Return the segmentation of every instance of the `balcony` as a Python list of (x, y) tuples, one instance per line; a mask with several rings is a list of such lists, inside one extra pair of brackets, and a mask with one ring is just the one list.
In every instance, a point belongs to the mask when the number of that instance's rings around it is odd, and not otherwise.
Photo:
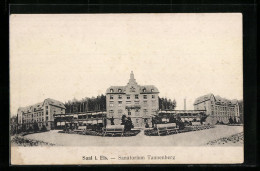
[(126, 107), (124, 108), (129, 109), (140, 109), (142, 107), (139, 105), (126, 105)]

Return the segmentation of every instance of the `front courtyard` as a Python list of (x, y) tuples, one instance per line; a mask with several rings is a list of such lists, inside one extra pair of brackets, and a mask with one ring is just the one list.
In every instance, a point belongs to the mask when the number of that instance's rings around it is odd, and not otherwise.
[(216, 125), (216, 127), (214, 128), (197, 131), (188, 132), (176, 134), (165, 136), (148, 136), (144, 135), (144, 131), (143, 130), (135, 136), (129, 137), (106, 137), (86, 135), (59, 133), (59, 130), (53, 130), (46, 132), (31, 134), (24, 136), (25, 138), (35, 140), (57, 145), (55, 146), (202, 146), (206, 146), (208, 142), (220, 139), (225, 137), (229, 137), (236, 134), (243, 132), (243, 126), (234, 126), (220, 125)]

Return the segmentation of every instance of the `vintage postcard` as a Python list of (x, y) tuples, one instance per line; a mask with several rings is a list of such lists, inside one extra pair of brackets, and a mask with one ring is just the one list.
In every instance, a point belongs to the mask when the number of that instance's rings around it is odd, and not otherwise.
[(134, 164), (234, 164), (243, 163), (244, 159), (243, 96), (243, 78), (242, 13), (170, 13), (158, 14), (145, 14), (10, 14), (10, 152), (12, 165), (47, 165)]

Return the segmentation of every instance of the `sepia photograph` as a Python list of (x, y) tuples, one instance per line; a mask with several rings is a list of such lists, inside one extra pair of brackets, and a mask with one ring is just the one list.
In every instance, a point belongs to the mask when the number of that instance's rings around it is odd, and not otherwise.
[(244, 163), (244, 114), (243, 91), (243, 52), (242, 13), (141, 13), (124, 14), (10, 14), (10, 139), (11, 165), (88, 164), (231, 164)]

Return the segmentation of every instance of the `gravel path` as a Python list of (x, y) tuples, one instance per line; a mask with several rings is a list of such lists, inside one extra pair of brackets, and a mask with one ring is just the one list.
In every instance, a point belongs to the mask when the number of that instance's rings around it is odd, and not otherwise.
[(38, 140), (50, 143), (57, 145), (66, 146), (202, 146), (207, 145), (208, 142), (231, 136), (239, 133), (243, 132), (243, 126), (236, 126), (216, 125), (216, 127), (214, 128), (198, 131), (189, 132), (171, 135), (167, 136), (145, 136), (142, 130), (137, 136), (131, 137), (104, 137), (85, 135), (74, 134), (58, 133), (58, 131), (54, 130), (47, 132), (26, 135), (27, 138)]

